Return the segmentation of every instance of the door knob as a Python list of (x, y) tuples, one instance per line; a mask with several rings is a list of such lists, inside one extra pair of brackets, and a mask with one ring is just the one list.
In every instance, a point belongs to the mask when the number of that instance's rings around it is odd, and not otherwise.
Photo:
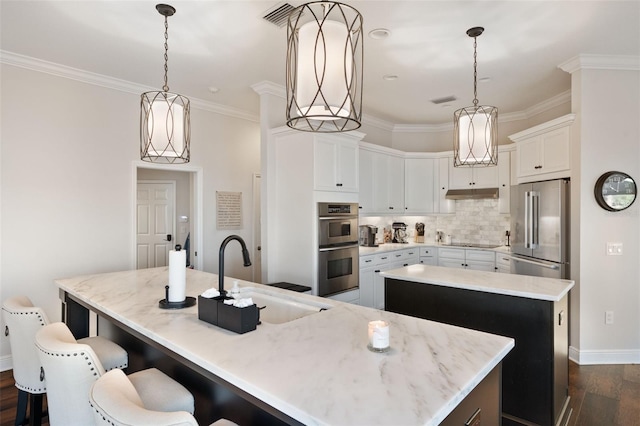
[(172, 241), (172, 236), (171, 234), (167, 234), (165, 241), (170, 241), (168, 242)]

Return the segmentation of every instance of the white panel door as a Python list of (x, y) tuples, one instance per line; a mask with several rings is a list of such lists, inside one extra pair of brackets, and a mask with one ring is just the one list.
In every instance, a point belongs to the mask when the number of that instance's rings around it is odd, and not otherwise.
[(137, 187), (136, 216), (137, 248), (137, 269), (153, 268), (168, 265), (168, 257), (169, 251), (175, 243), (173, 240), (175, 223), (174, 219), (175, 213), (175, 182), (152, 183), (146, 182), (138, 182)]

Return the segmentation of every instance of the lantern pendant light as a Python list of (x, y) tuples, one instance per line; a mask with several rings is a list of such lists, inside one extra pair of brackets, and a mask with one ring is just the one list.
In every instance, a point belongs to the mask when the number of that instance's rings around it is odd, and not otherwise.
[(477, 37), (483, 33), (484, 27), (475, 27), (467, 30), (467, 35), (474, 38), (474, 95), (473, 106), (460, 109), (454, 112), (454, 166), (492, 166), (497, 165), (498, 158), (497, 141), (497, 119), (498, 111), (496, 107), (490, 106), (478, 106), (477, 91)]
[(294, 129), (313, 132), (343, 132), (357, 129), (361, 126), (362, 116), (361, 108), (362, 104), (363, 22), (362, 17), (356, 9), (341, 3), (330, 1), (316, 1), (299, 6), (290, 13), (288, 21), (288, 36), (286, 79), (287, 104), (286, 117), (287, 125)]
[(141, 160), (157, 163), (188, 163), (190, 159), (190, 103), (189, 99), (181, 95), (169, 92), (168, 79), (168, 17), (175, 13), (175, 8), (165, 4), (159, 4), (155, 6), (159, 13), (165, 17), (165, 24), (164, 85), (162, 91), (145, 92), (141, 96), (140, 136), (141, 140)]

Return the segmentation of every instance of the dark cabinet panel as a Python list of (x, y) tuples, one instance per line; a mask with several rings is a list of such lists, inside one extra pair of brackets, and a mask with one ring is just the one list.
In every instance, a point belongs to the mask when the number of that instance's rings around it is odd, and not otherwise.
[(387, 278), (385, 284), (386, 310), (403, 314), (515, 338), (515, 348), (504, 358), (502, 374), (502, 409), (505, 416), (541, 425), (554, 425), (563, 412), (568, 396), (568, 295), (558, 302), (547, 301), (403, 281)]

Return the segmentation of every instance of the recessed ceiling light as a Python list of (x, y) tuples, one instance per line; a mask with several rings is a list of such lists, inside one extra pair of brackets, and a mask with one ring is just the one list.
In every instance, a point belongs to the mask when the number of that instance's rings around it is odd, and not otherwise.
[(217, 87), (212, 86), (208, 88), (209, 92), (213, 94), (218, 93), (220, 89)]
[(389, 37), (391, 33), (390, 30), (383, 28), (380, 28), (372, 30), (369, 33), (370, 38), (375, 39), (383, 39)]
[(398, 79), (399, 77), (396, 75), (391, 74), (387, 74), (382, 77), (384, 81), (394, 81)]

